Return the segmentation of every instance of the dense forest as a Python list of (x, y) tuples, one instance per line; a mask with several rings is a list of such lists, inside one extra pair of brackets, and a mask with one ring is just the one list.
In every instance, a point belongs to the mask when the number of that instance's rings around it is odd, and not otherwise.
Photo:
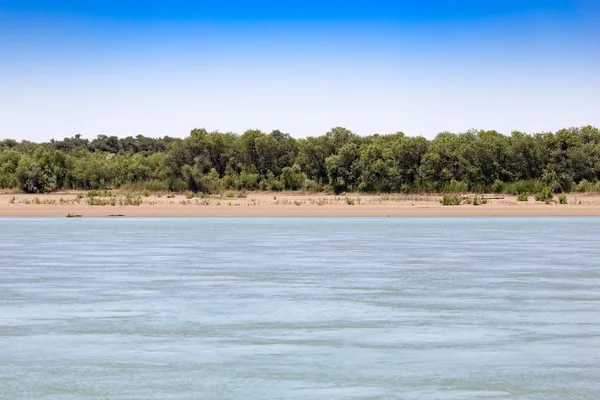
[(195, 129), (184, 139), (167, 137), (153, 138), (141, 136), (121, 138), (101, 135), (92, 140), (76, 136), (44, 143), (20, 142), (10, 139), (0, 140), (0, 188), (20, 190), (31, 194), (71, 189), (105, 189), (112, 188), (206, 192), (223, 190), (280, 190), (392, 192), (503, 192), (508, 193), (535, 192), (545, 188), (555, 192), (584, 191), (600, 191), (600, 130), (588, 126), (561, 130), (555, 133), (526, 134), (514, 131), (510, 136), (493, 131), (470, 131), (458, 134), (443, 132), (432, 140), (402, 134), (360, 136), (338, 126), (321, 136), (296, 139), (277, 130), (267, 133), (251, 129), (240, 135)]

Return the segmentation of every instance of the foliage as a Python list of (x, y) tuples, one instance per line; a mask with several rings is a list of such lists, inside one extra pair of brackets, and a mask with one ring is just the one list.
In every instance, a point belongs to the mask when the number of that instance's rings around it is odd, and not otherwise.
[(475, 195), (473, 199), (473, 205), (478, 206), (478, 205), (487, 204), (487, 199), (483, 198), (485, 197), (480, 197), (476, 195)]
[(444, 194), (441, 199), (440, 203), (445, 206), (449, 206), (460, 205), (462, 201), (462, 200), (461, 196), (454, 194)]
[(559, 204), (566, 204), (568, 203), (566, 194), (562, 193), (558, 195)]
[(544, 187), (537, 195), (536, 193), (535, 200), (538, 201), (548, 203), (552, 202), (553, 200), (553, 193), (550, 187)]
[(524, 180), (526, 181), (521, 181), (517, 183), (516, 184), (516, 193), (518, 194), (522, 194), (535, 193), (540, 191), (543, 187), (543, 185), (539, 182), (532, 180)]
[(51, 192), (57, 188), (56, 176), (48, 165), (44, 165), (27, 156), (23, 156), (20, 160), (15, 172), (16, 180), (20, 189), (27, 193), (38, 193)]
[(31, 194), (71, 189), (100, 191), (121, 188), (138, 192), (167, 191), (202, 193), (253, 190), (294, 190), (348, 192), (353, 191), (376, 192), (411, 192), (476, 193), (491, 192), (518, 195), (541, 192), (547, 189), (552, 193), (585, 192), (600, 192), (600, 132), (596, 127), (586, 126), (530, 135), (515, 131), (507, 136), (494, 131), (469, 131), (458, 134), (443, 132), (431, 140), (420, 137), (408, 137), (401, 132), (385, 135), (360, 136), (342, 127), (336, 127), (321, 136), (296, 139), (278, 130), (267, 133), (251, 129), (240, 135), (195, 129), (185, 138), (149, 138), (141, 135), (123, 138), (101, 135), (91, 140), (78, 136), (38, 144), (10, 139), (0, 140), (0, 189), (17, 189)]
[(306, 180), (306, 174), (302, 173), (299, 165), (294, 163), (293, 167), (283, 167), (281, 176), (280, 180), (286, 190), (298, 190), (302, 188)]
[(519, 193), (517, 196), (517, 201), (524, 201), (524, 202), (528, 201), (528, 197), (529, 197), (527, 193)]

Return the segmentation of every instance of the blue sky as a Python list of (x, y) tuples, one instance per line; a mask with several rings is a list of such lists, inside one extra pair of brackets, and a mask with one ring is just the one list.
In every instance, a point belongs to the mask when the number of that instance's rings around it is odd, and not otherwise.
[(600, 8), (596, 0), (460, 0), (282, 1), (86, 0), (0, 0), (0, 138), (45, 140), (81, 133), (88, 138), (99, 134), (163, 136), (186, 136), (193, 127), (239, 132), (249, 129), (279, 129), (298, 137), (322, 134), (334, 126), (344, 126), (360, 134), (397, 132), (431, 137), (443, 130), (458, 132), (473, 128), (537, 132), (589, 124), (600, 126), (598, 93), (600, 88)]

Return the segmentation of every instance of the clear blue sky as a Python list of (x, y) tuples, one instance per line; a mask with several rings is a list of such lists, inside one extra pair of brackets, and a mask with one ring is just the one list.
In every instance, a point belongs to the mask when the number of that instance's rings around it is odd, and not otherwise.
[(537, 132), (589, 124), (600, 126), (600, 1), (590, 0), (344, 0), (217, 1), (149, 0), (0, 0), (0, 138), (45, 140), (81, 133), (88, 138), (101, 134), (163, 136), (186, 136), (193, 127), (239, 132), (249, 129), (279, 129), (298, 137), (321, 134), (335, 126), (344, 126), (360, 134), (396, 132), (432, 137), (444, 130), (458, 132), (473, 128)]

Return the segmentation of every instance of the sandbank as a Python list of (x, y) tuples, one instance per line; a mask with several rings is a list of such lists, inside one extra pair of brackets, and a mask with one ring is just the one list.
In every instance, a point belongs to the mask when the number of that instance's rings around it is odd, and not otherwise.
[[(516, 196), (496, 195), (484, 195), (488, 203), (479, 205), (463, 204), (456, 206), (444, 206), (439, 203), (440, 195), (396, 194), (369, 195), (364, 193), (342, 195), (286, 192), (269, 193), (263, 192), (242, 194), (236, 193), (199, 197), (165, 194), (148, 195), (116, 192), (106, 196), (99, 196), (91, 201), (86, 192), (68, 192), (38, 195), (26, 194), (0, 194), (0, 217), (64, 217), (71, 215), (86, 217), (273, 217), (428, 217), (507, 216), (532, 217), (561, 216), (600, 216), (600, 195), (574, 194), (568, 195), (566, 204), (536, 202), (532, 195), (527, 202), (517, 201)], [(130, 198), (135, 198), (134, 206)]]

